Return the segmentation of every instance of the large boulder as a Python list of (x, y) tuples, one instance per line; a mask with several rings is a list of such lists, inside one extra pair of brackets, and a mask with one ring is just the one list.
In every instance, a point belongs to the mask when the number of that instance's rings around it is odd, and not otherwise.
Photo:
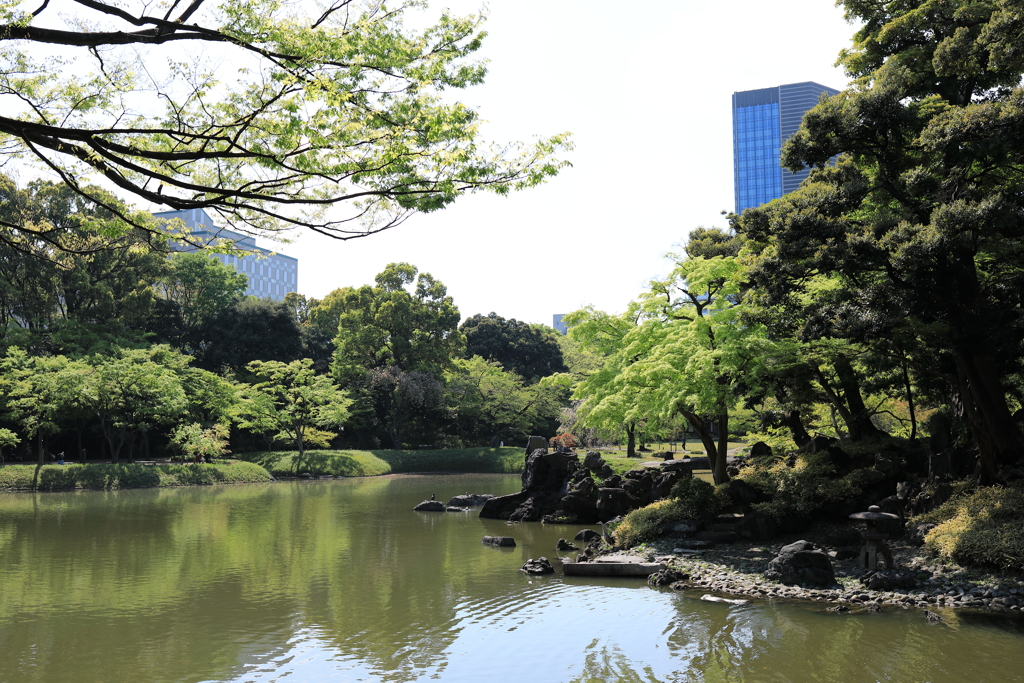
[(599, 487), (597, 503), (598, 512), (601, 520), (605, 521), (624, 515), (633, 510), (644, 506), (640, 500), (621, 488), (613, 489)]
[(830, 556), (810, 542), (802, 540), (783, 547), (778, 554), (770, 563), (764, 574), (765, 578), (787, 584), (797, 584), (808, 583), (821, 586), (830, 586), (836, 583)]
[(414, 507), (414, 511), (420, 511), (443, 512), (447, 510), (447, 506), (441, 501), (432, 500), (428, 500), (420, 503)]
[(599, 471), (604, 467), (606, 463), (598, 451), (594, 451), (587, 452), (583, 462), (583, 467), (592, 471)]
[(530, 436), (526, 448), (526, 455), (529, 456), (539, 449), (546, 453), (548, 449), (548, 442), (545, 437), (537, 436)]
[(559, 503), (569, 492), (570, 482), (579, 467), (578, 457), (571, 453), (547, 453), (540, 449), (536, 449), (527, 457), (522, 477), (523, 487), (520, 492), (493, 498), (484, 503), (480, 513), (480, 518), (499, 519), (514, 521), (538, 521), (560, 509)]
[(476, 507), (481, 506), (486, 502), (495, 496), (491, 494), (468, 494), (453, 496), (448, 502), (448, 506), (465, 507)]

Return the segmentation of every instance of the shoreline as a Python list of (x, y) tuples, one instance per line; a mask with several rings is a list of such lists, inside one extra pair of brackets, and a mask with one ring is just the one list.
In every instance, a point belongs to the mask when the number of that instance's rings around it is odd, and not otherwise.
[[(693, 555), (680, 555), (674, 552), (674, 544), (670, 539), (636, 548), (631, 551), (662, 562), (669, 568), (690, 576), (677, 588), (683, 590), (694, 589), (752, 600), (791, 599), (828, 604), (836, 612), (900, 608), (927, 610), (943, 609), (974, 610), (1003, 613), (1024, 621), (1024, 576), (944, 563), (928, 555), (924, 548), (910, 546), (901, 540), (889, 541), (894, 560), (894, 569), (869, 572), (859, 569), (856, 559), (840, 560), (835, 557), (835, 550), (819, 540), (821, 530), (810, 531), (760, 543), (744, 542), (720, 545)], [(829, 553), (838, 584), (828, 587), (783, 584), (765, 579), (763, 573), (782, 547), (798, 540), (808, 540)], [(899, 575), (914, 577), (915, 588), (903, 588), (892, 585), (873, 590), (867, 585), (876, 573), (887, 578)]]

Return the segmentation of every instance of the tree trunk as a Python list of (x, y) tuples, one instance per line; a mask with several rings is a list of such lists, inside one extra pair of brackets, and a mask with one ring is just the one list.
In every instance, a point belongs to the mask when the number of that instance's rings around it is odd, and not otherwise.
[(979, 454), (984, 477), (987, 481), (996, 481), (1000, 466), (1015, 462), (1024, 450), (1024, 435), (1014, 420), (1007, 404), (1005, 394), (994, 360), (989, 356), (980, 354), (956, 353), (955, 359), (958, 372), (959, 388), (966, 414), (979, 449)]
[(847, 358), (843, 356), (838, 356), (833, 362), (851, 419), (847, 424), (851, 440), (856, 441), (872, 437), (888, 436), (888, 434), (874, 425), (871, 420), (871, 416), (863, 400), (860, 389), (860, 383), (855, 370)]
[(802, 422), (800, 410), (799, 409), (783, 412), (782, 424), (790, 430), (793, 439), (798, 448), (802, 448), (813, 440), (812, 439)]
[[(719, 485), (730, 481), (726, 469), (726, 456), (727, 440), (721, 437), (728, 434), (728, 414), (716, 416), (719, 422), (719, 443), (716, 444), (704, 420), (694, 413), (686, 410), (680, 410), (681, 414), (687, 419), (693, 430), (699, 437), (703, 445), (710, 464), (715, 484)], [(722, 426), (723, 419), (725, 424), (724, 430)]]
[(634, 421), (626, 425), (627, 441), (627, 457), (632, 458), (636, 457), (636, 426)]

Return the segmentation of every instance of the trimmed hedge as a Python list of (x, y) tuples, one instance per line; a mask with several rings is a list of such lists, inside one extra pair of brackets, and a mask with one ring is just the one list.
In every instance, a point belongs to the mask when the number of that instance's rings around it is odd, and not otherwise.
[(0, 468), (0, 490), (37, 490), (44, 491), (86, 489), (108, 490), (113, 489), (202, 485), (229, 483), (251, 483), (272, 481), (270, 473), (260, 466), (249, 462), (221, 461), (211, 464), (174, 464), (144, 465), (136, 463), (106, 463), (54, 465), (7, 465)]
[(306, 451), (303, 460), (296, 466), (297, 451), (255, 452), (236, 456), (260, 465), (276, 476), (293, 476), (307, 472), (316, 476), (324, 475), (354, 477), (417, 472), (457, 472), (521, 474), (525, 460), (524, 449), (516, 447), (492, 448), (478, 448), (423, 450), (322, 450)]

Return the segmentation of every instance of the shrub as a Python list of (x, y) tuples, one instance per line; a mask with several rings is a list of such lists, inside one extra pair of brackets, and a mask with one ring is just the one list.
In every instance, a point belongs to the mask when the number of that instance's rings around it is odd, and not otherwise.
[(664, 533), (670, 523), (692, 518), (688, 516), (690, 509), (683, 501), (673, 498), (667, 498), (642, 508), (632, 511), (626, 515), (622, 522), (615, 530), (615, 539), (617, 544), (626, 547), (632, 547), (653, 540)]
[(680, 509), (683, 513), (683, 518), (698, 520), (707, 520), (722, 511), (726, 506), (728, 501), (711, 483), (696, 477), (689, 477), (681, 480), (674, 485), (670, 493), (670, 498), (676, 499), (680, 504)]
[(885, 478), (883, 474), (871, 468), (856, 469), (842, 477), (836, 476), (836, 469), (826, 453), (819, 453), (799, 456), (794, 467), (789, 467), (785, 459), (780, 459), (755, 463), (743, 469), (740, 474), (744, 480), (760, 492), (771, 498), (770, 502), (754, 504), (753, 508), (768, 515), (780, 522), (796, 519), (807, 519), (831, 507), (848, 507), (858, 502), (868, 488)]
[(984, 487), (955, 497), (931, 512), (913, 519), (911, 523), (934, 523), (938, 525), (925, 535), (925, 546), (943, 558), (965, 565), (977, 565), (1018, 572), (1024, 571), (1024, 527), (1021, 523), (1024, 518), (1024, 483), (1008, 487)]
[[(339, 450), (307, 451), (298, 473), (308, 472), (314, 475), (323, 475), (352, 477), (415, 472), (459, 472), (520, 474), (523, 470), (524, 460), (522, 449), (510, 447), (502, 448), (479, 447), (460, 449), (388, 450), (361, 451), (357, 450)], [(294, 476), (293, 460), (298, 454), (293, 451), (242, 453), (238, 457), (261, 465), (278, 476)]]

